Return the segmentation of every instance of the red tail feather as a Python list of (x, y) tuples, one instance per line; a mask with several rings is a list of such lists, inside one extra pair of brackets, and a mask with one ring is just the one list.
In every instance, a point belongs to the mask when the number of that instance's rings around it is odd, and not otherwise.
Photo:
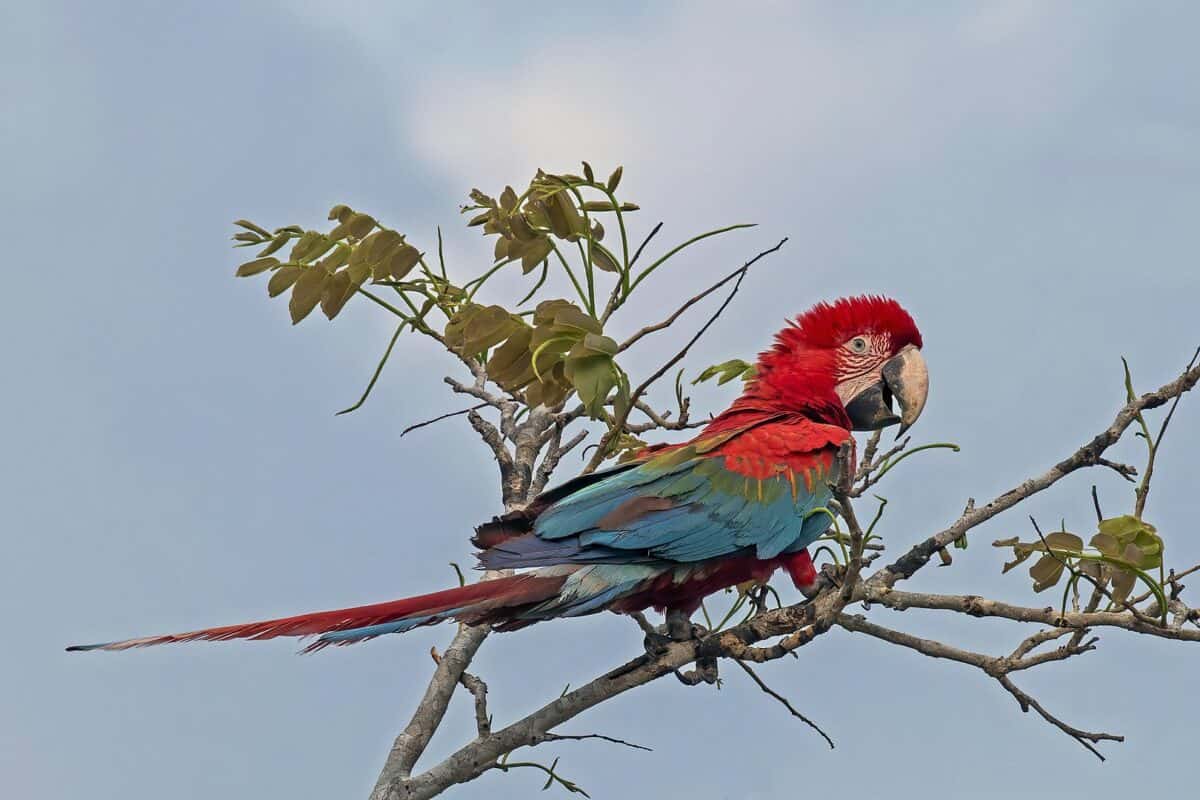
[(562, 576), (542, 577), (532, 574), (522, 574), (417, 596), (364, 606), (305, 614), (277, 619), (99, 644), (70, 646), (67, 651), (118, 650), (162, 644), (205, 640), (220, 641), (235, 639), (269, 639), (281, 636), (307, 636), (374, 625), (465, 607), (469, 610), (461, 616), (474, 616), (483, 622), (490, 612), (544, 600), (556, 594), (563, 581)]

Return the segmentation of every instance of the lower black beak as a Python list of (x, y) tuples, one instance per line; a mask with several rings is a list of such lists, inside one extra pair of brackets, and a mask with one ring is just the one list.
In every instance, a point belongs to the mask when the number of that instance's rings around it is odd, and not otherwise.
[[(881, 371), (881, 380), (868, 387), (852, 398), (845, 408), (855, 430), (875, 430), (899, 423), (900, 427), (897, 436), (902, 435), (919, 417), (926, 402), (928, 389), (928, 374), (926, 365), (919, 350), (910, 344), (885, 363)], [(892, 411), (892, 398), (897, 401), (900, 411), (899, 416)]]
[(885, 382), (881, 380), (865, 389), (853, 398), (845, 407), (854, 430), (877, 430), (901, 422), (900, 418), (891, 411), (891, 394)]

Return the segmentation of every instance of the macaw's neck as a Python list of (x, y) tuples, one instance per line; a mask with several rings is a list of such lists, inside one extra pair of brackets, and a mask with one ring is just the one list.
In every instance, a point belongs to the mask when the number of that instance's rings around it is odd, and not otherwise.
[(796, 396), (785, 398), (754, 382), (748, 386), (745, 392), (728, 408), (720, 414), (704, 429), (704, 433), (716, 433), (754, 423), (769, 417), (784, 414), (804, 417), (818, 423), (834, 425), (850, 430), (852, 425), (839, 398), (831, 389), (826, 395), (801, 398)]

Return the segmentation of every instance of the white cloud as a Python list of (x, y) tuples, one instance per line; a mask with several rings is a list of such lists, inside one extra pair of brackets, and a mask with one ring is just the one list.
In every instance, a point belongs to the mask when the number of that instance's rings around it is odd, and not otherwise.
[(854, 176), (905, 167), (941, 149), (963, 126), (976, 126), (981, 117), (1021, 130), (1055, 114), (1062, 96), (1075, 89), (1069, 54), (1040, 22), (1041, 5), (990, 5), (931, 24), (909, 25), (903, 18), (875, 24), (872, 19), (834, 22), (815, 8), (773, 4), (733, 12), (727, 3), (690, 3), (636, 30), (610, 34), (559, 37), (533, 49), (517, 69), (496, 71), (483, 64), (450, 68), (423, 84), (399, 114), (405, 132), (421, 156), (437, 164), (457, 182), (488, 179), (496, 184), (537, 167), (570, 168), (582, 153), (599, 165), (624, 161), (664, 182), (699, 190), (707, 178), (727, 191), (750, 192), (768, 176), (801, 182), (820, 179), (832, 193)]

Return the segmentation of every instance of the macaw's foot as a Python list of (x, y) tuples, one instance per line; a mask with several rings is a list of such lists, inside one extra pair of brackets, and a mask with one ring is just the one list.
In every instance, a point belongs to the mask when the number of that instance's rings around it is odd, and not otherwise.
[[(693, 624), (690, 620), (690, 613), (675, 609), (669, 609), (666, 614), (666, 630), (668, 638), (674, 642), (684, 642), (702, 638), (708, 634), (708, 630), (702, 626)], [(695, 685), (702, 683), (719, 685), (719, 674), (716, 658), (699, 658), (695, 663), (695, 668), (684, 672), (677, 669), (674, 674), (684, 685)]]
[(691, 686), (703, 683), (714, 685), (720, 688), (720, 681), (717, 660), (713, 658), (700, 658), (695, 663), (695, 668), (686, 672), (676, 670), (674, 674), (681, 683)]
[(667, 634), (667, 629), (665, 625), (657, 626), (652, 625), (641, 612), (633, 612), (628, 615), (636, 622), (643, 632), (644, 636), (643, 644), (647, 655), (652, 659), (656, 659), (666, 653), (673, 641)]
[(673, 641), (670, 637), (662, 633), (655, 631), (650, 631), (645, 634), (643, 642), (645, 650), (648, 656), (653, 659), (657, 659), (666, 653)]
[(647, 654), (653, 658), (663, 655), (673, 643), (689, 641), (703, 637), (708, 633), (707, 628), (691, 623), (688, 613), (676, 610), (669, 610), (666, 614), (666, 621), (664, 625), (650, 626), (641, 613), (632, 615), (645, 633), (644, 644)]

